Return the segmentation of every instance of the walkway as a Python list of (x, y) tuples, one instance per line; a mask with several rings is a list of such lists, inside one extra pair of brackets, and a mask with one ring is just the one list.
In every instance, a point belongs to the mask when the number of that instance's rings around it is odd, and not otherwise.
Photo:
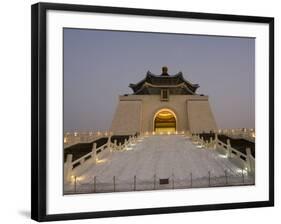
[[(115, 181), (115, 190), (129, 190), (135, 187), (131, 185), (137, 185), (138, 190), (151, 189), (157, 187), (161, 189), (166, 187), (181, 188), (185, 188), (192, 185), (197, 187), (210, 185), (210, 180), (212, 184), (226, 183), (232, 178), (235, 184), (235, 177), (241, 183), (243, 177), (243, 183), (245, 178), (240, 169), (234, 165), (227, 159), (216, 151), (212, 149), (203, 149), (193, 144), (187, 137), (180, 135), (162, 135), (158, 136), (151, 136), (140, 139), (138, 143), (127, 148), (127, 151), (121, 151), (113, 152), (106, 158), (90, 168), (79, 178), (79, 185), (89, 187), (87, 184), (93, 185), (94, 181), (101, 186), (104, 182), (104, 189), (99, 190), (105, 190), (114, 191), (112, 186)], [(169, 179), (169, 184), (161, 186), (159, 183), (160, 179)]]

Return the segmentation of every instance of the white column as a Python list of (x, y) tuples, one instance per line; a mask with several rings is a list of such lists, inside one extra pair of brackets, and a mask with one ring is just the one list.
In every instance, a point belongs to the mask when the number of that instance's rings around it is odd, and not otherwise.
[(203, 148), (205, 144), (203, 136), (202, 136), (200, 140), (201, 140), (201, 145)]
[(231, 158), (231, 148), (230, 139), (227, 139), (227, 158)]
[(219, 134), (215, 133), (214, 147), (214, 149), (217, 149), (218, 147), (218, 135)]
[(108, 138), (107, 145), (107, 149), (111, 151), (111, 137), (113, 136), (109, 135)]
[(126, 148), (128, 143), (126, 138), (124, 142), (124, 147)]
[(96, 163), (97, 159), (98, 160), (97, 156), (96, 151), (97, 144), (95, 143), (94, 142), (92, 149), (92, 157)]
[(210, 137), (210, 148), (214, 147), (213, 146), (213, 139), (214, 138)]
[(73, 166), (72, 165), (72, 161), (73, 155), (71, 154), (67, 154), (67, 156), (65, 166), (65, 179), (68, 181), (72, 180), (71, 179), (71, 175)]
[(117, 146), (117, 139), (115, 139), (114, 142), (114, 150), (116, 150)]
[(250, 161), (251, 149), (250, 148), (246, 148), (246, 165), (248, 172), (252, 172), (251, 159)]

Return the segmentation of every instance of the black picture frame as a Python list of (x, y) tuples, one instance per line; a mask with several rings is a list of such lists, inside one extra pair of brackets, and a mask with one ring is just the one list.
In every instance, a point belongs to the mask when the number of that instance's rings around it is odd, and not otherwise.
[[(109, 7), (82, 5), (65, 4), (43, 3), (32, 4), (31, 19), (32, 28), (31, 33), (32, 40), (31, 57), (32, 61), (31, 68), (32, 84), (31, 91), (32, 95), (31, 116), (32, 135), (31, 176), (31, 218), (38, 221), (70, 220), (79, 219), (107, 217), (126, 216), (155, 214), (214, 210), (261, 207), (274, 206), (274, 18), (268, 17), (263, 17), (219, 14), (171, 11), (130, 8)], [(89, 212), (61, 214), (47, 214), (46, 209), (46, 191), (47, 193), (46, 184), (46, 146), (47, 142), (46, 133), (47, 124), (46, 99), (46, 39), (47, 35), (46, 30), (46, 14), (48, 10), (59, 10), (91, 13), (92, 12), (131, 15), (172, 17), (177, 18), (187, 18), (211, 20), (261, 23), (269, 25), (269, 86), (269, 170), (269, 200), (265, 201), (234, 203), (214, 204), (190, 206), (163, 207), (155, 208), (144, 208), (124, 210)]]

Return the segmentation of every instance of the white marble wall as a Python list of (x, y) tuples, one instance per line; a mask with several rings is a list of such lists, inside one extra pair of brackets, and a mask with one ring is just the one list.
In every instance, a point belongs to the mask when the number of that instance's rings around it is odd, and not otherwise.
[(119, 101), (111, 127), (111, 131), (115, 134), (133, 134), (137, 132), (143, 132), (147, 131), (152, 132), (154, 128), (154, 115), (160, 110), (164, 108), (170, 109), (175, 113), (177, 122), (177, 131), (190, 130), (193, 132), (206, 131), (217, 129), (216, 123), (209, 104), (208, 96), (188, 95), (170, 95), (169, 101), (161, 101), (159, 95), (129, 95), (127, 96), (120, 96)]
[(111, 130), (114, 134), (121, 135), (126, 135), (135, 134), (136, 132), (140, 132), (141, 111), (142, 107), (142, 102), (138, 100), (126, 101), (120, 100), (117, 107), (112, 123)]

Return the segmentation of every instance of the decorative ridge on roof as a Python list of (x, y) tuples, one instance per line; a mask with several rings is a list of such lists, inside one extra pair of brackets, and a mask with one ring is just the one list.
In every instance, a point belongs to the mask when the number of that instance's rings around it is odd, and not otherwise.
[(164, 67), (162, 68), (166, 68), (166, 70), (162, 69), (163, 71), (161, 75), (156, 75), (151, 72), (148, 70), (144, 79), (143, 79), (137, 83), (133, 84), (132, 83), (128, 86), (135, 92), (133, 93), (139, 93), (141, 89), (145, 89), (142, 87), (146, 87), (144, 85), (147, 83), (151, 84), (149, 88), (156, 88), (167, 87), (171, 86), (171, 88), (175, 88), (175, 86), (180, 84), (183, 83), (191, 90), (194, 95), (197, 88), (199, 88), (199, 84), (193, 84), (185, 79), (182, 72), (181, 71), (177, 73), (174, 75), (170, 75), (167, 73), (167, 69), (168, 68)]

